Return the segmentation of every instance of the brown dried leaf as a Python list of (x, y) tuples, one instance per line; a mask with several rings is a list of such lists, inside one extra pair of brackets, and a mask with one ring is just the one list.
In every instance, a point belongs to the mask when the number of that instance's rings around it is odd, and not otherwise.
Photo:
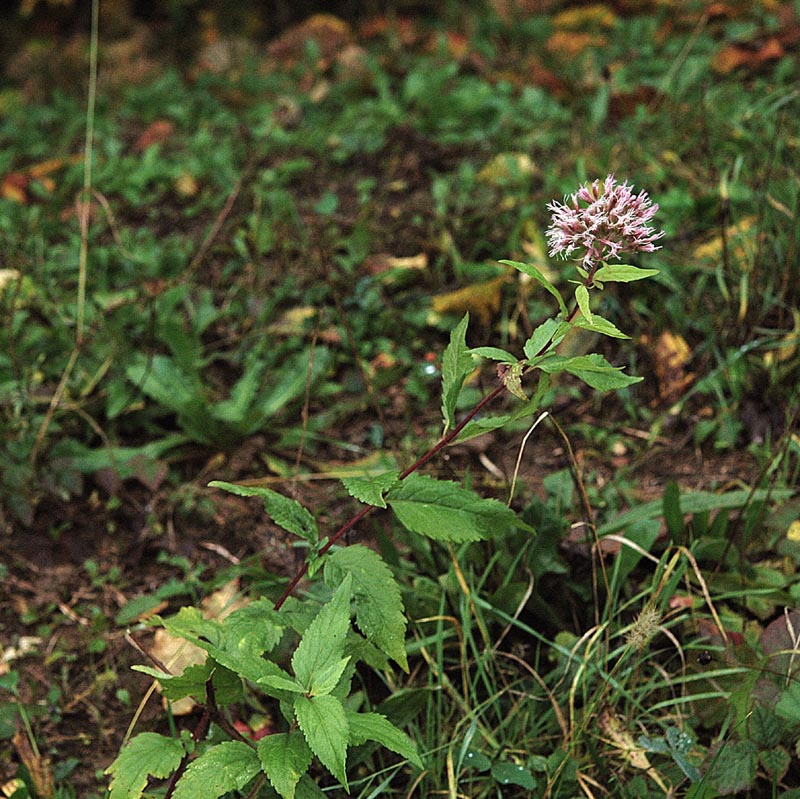
[(160, 144), (168, 141), (174, 131), (174, 125), (170, 120), (160, 119), (152, 122), (140, 135), (133, 146), (134, 151), (140, 153), (155, 144)]

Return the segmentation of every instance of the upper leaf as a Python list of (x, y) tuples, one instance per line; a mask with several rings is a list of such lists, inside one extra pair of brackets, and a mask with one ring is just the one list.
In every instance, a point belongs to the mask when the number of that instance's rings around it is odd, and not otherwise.
[(177, 783), (172, 799), (216, 799), (228, 792), (241, 789), (261, 771), (261, 763), (257, 754), (250, 746), (238, 741), (229, 741), (220, 743), (209, 749), (189, 765)]
[(443, 355), (442, 370), (442, 410), (444, 421), (444, 431), (447, 432), (455, 423), (455, 410), (458, 397), (465, 378), (473, 368), (473, 361), (469, 349), (466, 345), (466, 334), (469, 318), (468, 312), (452, 331), (450, 337), (450, 342)]
[(221, 489), (240, 496), (254, 496), (262, 498), (266, 512), (278, 526), (289, 532), (309, 541), (313, 544), (318, 542), (318, 530), (316, 522), (310, 512), (297, 501), (265, 487), (255, 486), (243, 486), (221, 481), (212, 481), (209, 486)]
[(412, 532), (440, 540), (461, 541), (472, 541), (486, 538), (496, 532), (500, 533), (510, 528), (515, 522), (515, 513), (497, 500), (483, 498), (451, 481), (440, 481), (424, 475), (412, 474), (387, 494), (387, 501), (403, 525)]
[(588, 290), (584, 284), (581, 284), (576, 287), (575, 296), (581, 313), (586, 320), (591, 324), (593, 318), (590, 307), (590, 300)]
[(349, 733), (347, 719), (341, 702), (332, 695), (310, 697), (298, 696), (295, 701), (294, 708), (298, 724), (310, 748), (328, 770), (348, 789), (345, 764)]
[(524, 346), (524, 351), (527, 358), (531, 359), (543, 354), (551, 341), (554, 347), (563, 337), (563, 333), (560, 329), (564, 323), (554, 318), (545, 321), (534, 330), (531, 336), (526, 342)]
[(600, 355), (594, 354), (569, 358), (561, 356), (551, 356), (535, 363), (535, 367), (549, 373), (555, 373), (565, 371), (579, 377), (591, 387), (601, 391), (616, 390), (639, 382), (644, 378), (628, 376), (621, 372), (622, 367), (614, 367), (610, 364)]
[(561, 312), (564, 317), (568, 316), (568, 311), (562, 296), (552, 283), (547, 279), (541, 271), (531, 264), (507, 260), (501, 260), (500, 263), (509, 265), (532, 277), (538, 282), (550, 293), (556, 298)]
[(351, 575), (356, 611), (356, 624), (368, 639), (399, 664), (408, 673), (405, 645), (406, 619), (400, 590), (389, 567), (376, 552), (362, 545), (354, 544), (331, 553), (325, 564), (325, 580), (329, 585), (341, 582), (346, 574)]
[(356, 746), (367, 740), (376, 741), (388, 749), (402, 756), (420, 768), (424, 768), (415, 744), (410, 738), (382, 715), (377, 713), (359, 713), (346, 710), (346, 716), (349, 728), (349, 743)]
[(308, 691), (312, 691), (317, 680), (324, 676), (330, 675), (325, 673), (343, 659), (345, 638), (350, 625), (350, 604), (352, 589), (352, 577), (347, 574), (329, 602), (325, 604), (305, 631), (292, 658), (292, 665), (297, 679)]
[(274, 789), (285, 799), (294, 799), (296, 786), (301, 777), (308, 769), (313, 755), (301, 731), (288, 733), (277, 733), (264, 737), (258, 742), (257, 749), (262, 767)]
[(577, 327), (597, 332), (610, 337), (621, 339), (628, 339), (631, 337), (621, 331), (611, 322), (593, 313), (591, 319), (591, 321), (582, 316), (577, 317), (571, 324), (575, 327)]
[(341, 481), (350, 495), (363, 503), (378, 507), (385, 508), (387, 507), (383, 494), (398, 482), (399, 472), (394, 471), (367, 477), (344, 477)]
[(659, 270), (655, 269), (643, 269), (630, 265), (622, 264), (604, 265), (596, 271), (593, 277), (594, 281), (599, 283), (610, 282), (629, 282), (643, 279), (658, 274)]
[(141, 796), (150, 775), (157, 778), (166, 778), (178, 768), (185, 752), (181, 741), (150, 732), (145, 732), (134, 737), (122, 749), (117, 757), (104, 772), (112, 776), (109, 799), (137, 799)]

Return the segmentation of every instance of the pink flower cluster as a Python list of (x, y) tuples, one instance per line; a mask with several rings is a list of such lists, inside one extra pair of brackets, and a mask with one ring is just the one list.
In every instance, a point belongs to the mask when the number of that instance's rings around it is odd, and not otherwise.
[(602, 262), (611, 258), (619, 258), (623, 253), (641, 251), (650, 252), (660, 248), (653, 243), (665, 234), (647, 225), (659, 209), (658, 204), (653, 204), (645, 190), (635, 195), (627, 182), (618, 185), (612, 174), (602, 182), (598, 180), (583, 186), (562, 203), (554, 201), (547, 205), (552, 214), (552, 223), (546, 232), (551, 256), (559, 255), (565, 258), (577, 250), (583, 250), (582, 266), (588, 272), (593, 272)]

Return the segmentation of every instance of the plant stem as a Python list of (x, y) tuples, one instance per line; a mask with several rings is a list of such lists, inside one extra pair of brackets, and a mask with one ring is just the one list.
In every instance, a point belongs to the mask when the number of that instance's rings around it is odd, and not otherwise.
[[(487, 406), (496, 400), (505, 390), (505, 384), (500, 384), (476, 404), (472, 409), (453, 429), (443, 436), (426, 452), (400, 474), (399, 479), (403, 480), (426, 463), (442, 449), (454, 441), (467, 424)], [(364, 507), (346, 523), (336, 531), (318, 552), (318, 556), (322, 556), (350, 530), (377, 507), (369, 505)], [(309, 564), (307, 560), (300, 567), (274, 606), (274, 610), (279, 610), (309, 570)], [(579, 311), (577, 303), (572, 309), (567, 318), (566, 322), (572, 322)], [(552, 338), (544, 344), (536, 355), (537, 357), (545, 353), (552, 344)], [(597, 265), (590, 271), (586, 281), (587, 288), (591, 284)]]

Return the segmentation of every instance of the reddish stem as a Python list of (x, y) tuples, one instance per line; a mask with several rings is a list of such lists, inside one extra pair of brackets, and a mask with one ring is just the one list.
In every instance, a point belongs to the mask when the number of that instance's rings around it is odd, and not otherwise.
[[(505, 385), (501, 384), (496, 387), (488, 394), (450, 431), (441, 437), (437, 443), (400, 474), (399, 479), (403, 480), (426, 463), (442, 449), (455, 440), (458, 435), (477, 414), (496, 399), (505, 390)], [(334, 533), (318, 553), (318, 558), (322, 556), (350, 530), (377, 507), (368, 505), (364, 507), (354, 516)], [(306, 560), (301, 566), (284, 591), (280, 598), (275, 604), (275, 610), (279, 610), (308, 571), (309, 564)], [(579, 309), (576, 303), (565, 321), (571, 322), (577, 314)], [(543, 355), (552, 344), (552, 337), (539, 351), (536, 356)], [(590, 286), (597, 266), (590, 271), (585, 284)]]

